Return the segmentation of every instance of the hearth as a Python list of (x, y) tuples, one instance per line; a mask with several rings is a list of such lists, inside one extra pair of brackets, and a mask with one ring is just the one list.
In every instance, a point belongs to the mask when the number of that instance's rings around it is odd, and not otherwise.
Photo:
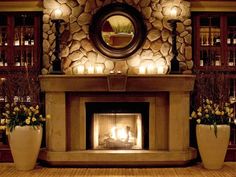
[(149, 103), (141, 102), (112, 102), (114, 103), (106, 102), (90, 102), (86, 104), (86, 149), (115, 150), (148, 149), (148, 145), (149, 137), (148, 138), (149, 130)]

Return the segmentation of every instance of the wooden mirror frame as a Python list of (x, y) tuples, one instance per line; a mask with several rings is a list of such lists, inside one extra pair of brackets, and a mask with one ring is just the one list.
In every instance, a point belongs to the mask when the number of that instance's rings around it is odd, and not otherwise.
[[(123, 3), (113, 3), (105, 6), (101, 8), (94, 14), (92, 19), (91, 24), (89, 27), (89, 36), (94, 46), (97, 50), (100, 53), (107, 58), (119, 60), (126, 59), (131, 56), (139, 50), (143, 44), (145, 40), (147, 32), (147, 29), (142, 15), (138, 10), (131, 6), (127, 4)], [(122, 48), (115, 48), (110, 46), (106, 44), (102, 37), (102, 29), (104, 22), (110, 17), (114, 15), (121, 15), (127, 18), (131, 21), (133, 25), (135, 30), (134, 35), (134, 37), (130, 43), (126, 46)]]

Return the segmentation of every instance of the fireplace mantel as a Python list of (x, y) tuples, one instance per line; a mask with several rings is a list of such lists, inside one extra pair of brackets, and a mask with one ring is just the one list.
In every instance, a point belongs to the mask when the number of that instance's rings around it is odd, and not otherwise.
[[(46, 122), (46, 148), (40, 152), (39, 159), (51, 165), (152, 165), (176, 165), (185, 164), (196, 158), (196, 149), (189, 147), (189, 107), (190, 93), (193, 89), (195, 79), (195, 75), (126, 75), (113, 74), (109, 75), (46, 75), (40, 76), (41, 91), (45, 93), (45, 97), (46, 113), (51, 115), (51, 119)], [(149, 113), (149, 150), (90, 150), (86, 149), (86, 117), (85, 102), (147, 102), (150, 104)]]
[[(55, 75), (45, 75), (40, 77), (41, 90), (47, 92), (104, 92), (115, 91), (138, 92), (143, 92), (164, 91), (189, 91), (193, 90), (194, 83), (195, 79), (195, 75), (128, 75), (130, 76), (116, 74), (114, 75)], [(115, 88), (120, 86), (121, 90), (114, 90), (110, 89), (114, 86)], [(115, 83), (111, 82), (113, 81), (118, 81)]]

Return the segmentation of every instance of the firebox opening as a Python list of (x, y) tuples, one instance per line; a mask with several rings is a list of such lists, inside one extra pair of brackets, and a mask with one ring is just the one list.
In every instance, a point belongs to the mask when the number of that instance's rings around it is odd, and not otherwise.
[(149, 103), (145, 102), (87, 102), (86, 105), (86, 149), (97, 149), (101, 150), (106, 149), (120, 149), (124, 150), (133, 149), (148, 149), (149, 145), (149, 136), (148, 138), (149, 130)]

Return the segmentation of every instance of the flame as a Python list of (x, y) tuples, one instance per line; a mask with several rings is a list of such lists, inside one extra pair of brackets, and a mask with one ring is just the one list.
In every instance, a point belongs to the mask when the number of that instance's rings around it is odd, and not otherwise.
[(111, 130), (111, 138), (117, 140), (123, 141), (127, 141), (129, 137), (130, 131), (127, 131), (127, 129), (123, 127), (120, 128), (116, 127), (112, 127)]

